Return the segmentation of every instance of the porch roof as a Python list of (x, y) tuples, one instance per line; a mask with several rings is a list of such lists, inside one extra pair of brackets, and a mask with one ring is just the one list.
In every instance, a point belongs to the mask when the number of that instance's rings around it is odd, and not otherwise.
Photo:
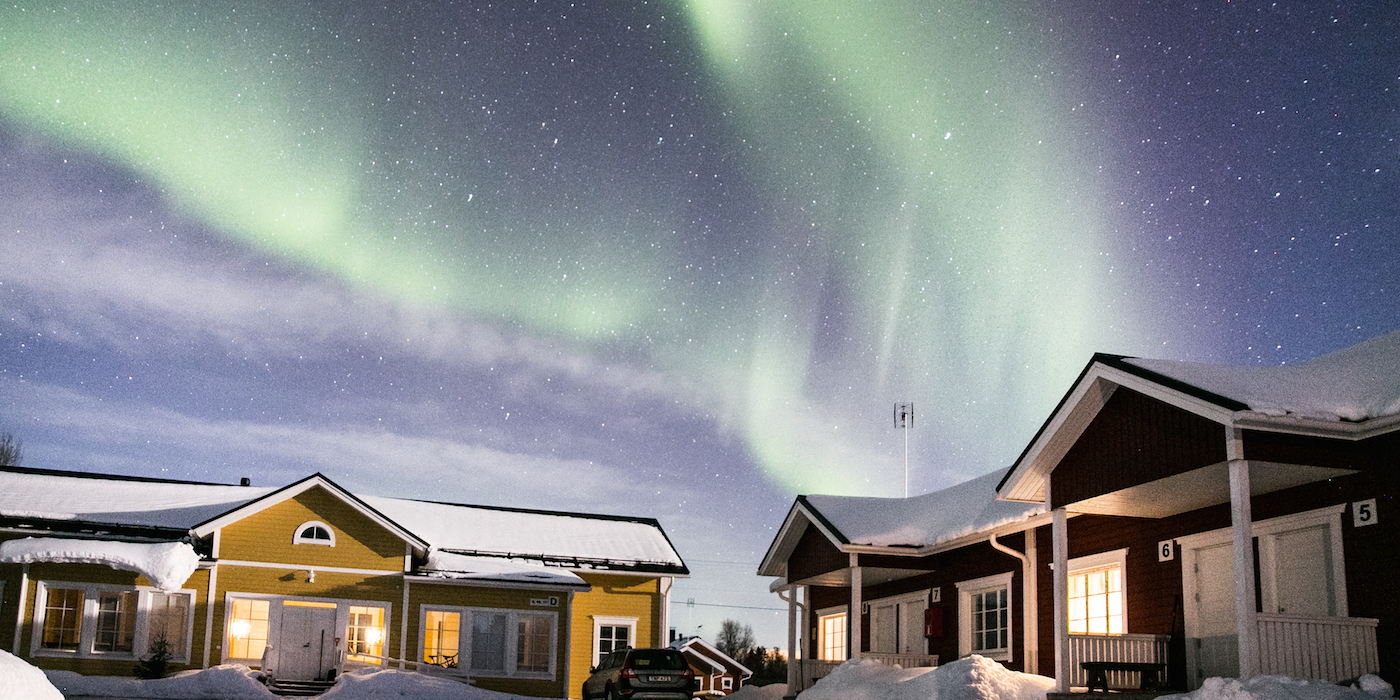
[[(1271, 367), (1233, 367), (1096, 354), (996, 489), (1000, 500), (1044, 503), (1048, 477), (1119, 389), (1124, 387), (1222, 425), (1220, 444), (1225, 442), (1225, 427), (1354, 441), (1400, 429), (1400, 330), (1298, 365)], [(1229, 501), (1222, 479), (1210, 478), (1227, 467), (1224, 461), (1075, 504), (1075, 511), (1157, 517)], [(1332, 467), (1251, 460), (1251, 484), (1256, 494), (1317, 481), (1351, 471)]]
[[(993, 472), (936, 492), (908, 498), (881, 498), (814, 495), (798, 497), (760, 565), (759, 576), (787, 576), (786, 563), (807, 527), (816, 527), (839, 551), (911, 557), (925, 556), (962, 543), (967, 538), (986, 534), (1009, 525), (1023, 526), (1044, 507), (1036, 504), (1002, 502), (996, 499), (995, 486), (1002, 473)], [(925, 572), (916, 570), (862, 568), (866, 584)], [(823, 585), (849, 585), (850, 569), (837, 569), (820, 580), (807, 581)]]

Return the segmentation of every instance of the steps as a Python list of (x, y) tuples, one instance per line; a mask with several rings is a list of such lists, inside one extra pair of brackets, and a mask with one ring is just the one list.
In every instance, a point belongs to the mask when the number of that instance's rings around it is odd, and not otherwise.
[(311, 681), (276, 679), (268, 679), (267, 688), (276, 695), (286, 697), (311, 697), (318, 696), (330, 689), (336, 681)]

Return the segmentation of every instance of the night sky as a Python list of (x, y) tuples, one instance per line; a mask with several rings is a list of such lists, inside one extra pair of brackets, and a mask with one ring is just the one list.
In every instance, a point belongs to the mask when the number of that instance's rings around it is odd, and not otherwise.
[(1011, 465), (1094, 352), (1248, 365), (1293, 364), (1400, 328), (1400, 6), (1393, 3), (696, 0), (689, 2), (482, 2), (18, 3), (0, 8), (0, 428), (23, 441), (24, 466), (277, 486), (318, 471), (353, 491), (378, 495), (659, 518), (694, 574), (676, 587), (672, 624), (711, 639), (725, 617), (752, 623), (762, 645), (785, 645), (786, 612), (753, 571), (796, 494), (904, 495), (906, 434), (891, 425), (894, 402), (916, 404), (908, 445), (910, 493), (926, 493)]

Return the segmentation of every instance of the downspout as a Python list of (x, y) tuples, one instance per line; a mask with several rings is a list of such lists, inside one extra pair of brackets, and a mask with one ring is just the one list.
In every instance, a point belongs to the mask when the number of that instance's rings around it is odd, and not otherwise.
[(661, 595), (659, 621), (658, 629), (656, 633), (656, 647), (664, 648), (669, 646), (669, 609), (671, 601), (671, 593), (673, 586), (674, 578), (667, 576), (659, 579), (659, 587)]
[(23, 563), (21, 569), (20, 586), (17, 617), (15, 626), (13, 650), (16, 657), (33, 657), (29, 654), (23, 654), (20, 647), (22, 636), (23, 623), (25, 619), (29, 581), (29, 563)]
[[(1032, 609), (1035, 592), (1032, 580), (1034, 575), (1032, 562), (1027, 556), (1003, 545), (997, 541), (995, 531), (988, 536), (988, 542), (995, 550), (1016, 558), (1021, 562), (1023, 583), (1023, 602), (1022, 606), (1023, 614), (1023, 672), (1033, 673), (1033, 660), (1032, 651), (1034, 635)], [(1028, 532), (1028, 543), (1032, 541)]]

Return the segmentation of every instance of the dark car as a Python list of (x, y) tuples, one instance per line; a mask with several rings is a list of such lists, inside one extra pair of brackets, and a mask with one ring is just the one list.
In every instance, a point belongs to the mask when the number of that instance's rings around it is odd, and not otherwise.
[(603, 698), (610, 700), (689, 700), (697, 686), (695, 675), (679, 650), (658, 648), (636, 649), (615, 650), (603, 658), (582, 686), (582, 700), (593, 700)]

